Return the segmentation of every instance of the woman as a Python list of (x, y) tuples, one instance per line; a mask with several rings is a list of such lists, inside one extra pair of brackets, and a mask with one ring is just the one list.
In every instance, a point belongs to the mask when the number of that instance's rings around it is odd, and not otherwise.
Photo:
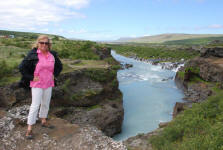
[[(41, 118), (41, 123), (42, 127), (53, 128), (53, 126), (49, 125), (46, 120), (48, 113), (51, 97), (52, 89), (55, 85), (55, 78), (53, 78), (58, 76), (62, 70), (62, 64), (55, 51), (51, 51), (51, 41), (48, 36), (44, 35), (40, 35), (37, 40), (33, 47), (33, 48), (24, 59), (20, 65), (19, 64), (19, 69), (22, 75), (22, 78), (19, 85), (25, 88), (31, 87), (32, 99), (32, 104), (31, 104), (27, 121), (28, 126), (26, 134), (26, 138), (28, 139), (32, 139), (33, 138), (32, 129), (32, 125), (36, 124), (38, 109), (39, 113), (39, 118)], [(39, 110), (39, 106), (40, 106), (40, 110)]]

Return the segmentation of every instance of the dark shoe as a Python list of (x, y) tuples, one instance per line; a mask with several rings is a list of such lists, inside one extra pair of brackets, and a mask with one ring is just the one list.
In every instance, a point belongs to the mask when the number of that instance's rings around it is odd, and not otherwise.
[(41, 126), (46, 128), (53, 129), (56, 127), (47, 123), (42, 123)]
[(34, 139), (34, 137), (32, 131), (33, 130), (27, 130), (26, 135), (25, 134), (26, 139), (30, 140), (33, 139)]

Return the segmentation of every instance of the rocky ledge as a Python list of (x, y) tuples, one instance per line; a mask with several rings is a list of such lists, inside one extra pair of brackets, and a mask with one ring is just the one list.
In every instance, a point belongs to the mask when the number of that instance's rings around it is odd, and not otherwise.
[[(28, 113), (29, 108), (28, 104), (20, 107), (16, 107), (4, 113), (5, 113), (4, 117), (0, 118), (0, 149), (3, 150), (29, 150), (27, 149), (34, 150), (32, 149), (39, 150), (59, 150), (63, 149), (65, 150), (69, 149), (70, 150), (103, 150), (107, 149), (108, 150), (126, 150), (126, 148), (122, 142), (118, 142), (113, 140), (109, 137), (104, 135), (105, 134), (96, 128), (96, 127), (88, 125), (81, 126), (74, 124), (72, 124), (65, 120), (58, 118), (52, 117), (49, 119), (49, 123), (54, 124), (56, 128), (52, 129), (42, 128), (39, 122), (35, 125), (33, 130), (35, 139), (31, 140), (27, 140), (24, 136), (26, 131), (26, 117)], [(0, 111), (3, 112), (3, 110)]]

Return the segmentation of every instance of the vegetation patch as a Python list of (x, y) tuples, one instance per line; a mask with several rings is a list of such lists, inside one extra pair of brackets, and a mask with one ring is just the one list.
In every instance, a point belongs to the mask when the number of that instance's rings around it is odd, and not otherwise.
[(198, 55), (198, 52), (194, 51), (183, 50), (175, 49), (169, 49), (164, 46), (155, 46), (157, 47), (149, 46), (130, 45), (108, 45), (112, 47), (112, 49), (116, 50), (116, 52), (126, 56), (135, 56), (135, 55), (140, 58), (147, 59), (169, 59), (173, 61), (178, 61), (182, 59), (186, 59), (184, 60), (190, 59)]
[(88, 112), (89, 111), (94, 109), (101, 108), (101, 106), (99, 105), (92, 105), (94, 106), (87, 107)]
[(96, 44), (95, 42), (87, 41), (76, 41), (68, 40), (65, 40), (61, 41), (55, 41), (52, 48), (58, 52), (60, 57), (65, 58), (75, 59), (92, 60), (98, 60), (100, 59), (98, 55), (93, 51), (96, 46)]
[(181, 80), (186, 80), (192, 82), (201, 81), (203, 82), (204, 80), (199, 76), (200, 70), (200, 68), (198, 67), (191, 66), (193, 67), (187, 67), (182, 70), (177, 72), (179, 78), (183, 79)]
[(87, 89), (89, 90), (84, 90), (72, 95), (71, 98), (73, 100), (81, 100), (85, 98), (87, 98), (100, 94), (101, 90), (91, 89)]
[(113, 69), (87, 69), (84, 73), (85, 76), (90, 77), (90, 79), (94, 80), (92, 81), (102, 82), (102, 83), (111, 81), (112, 80), (115, 78), (116, 78), (117, 71)]
[(20, 76), (15, 77), (17, 76), (15, 76), (15, 72), (18, 66), (18, 64), (16, 63), (7, 64), (5, 60), (1, 60), (3, 61), (0, 61), (0, 85), (5, 85), (9, 83), (11, 83), (17, 81), (18, 81), (18, 80)]
[(65, 80), (65, 81), (62, 87), (62, 89), (65, 91), (63, 92), (69, 93), (69, 89), (70, 79), (69, 79)]

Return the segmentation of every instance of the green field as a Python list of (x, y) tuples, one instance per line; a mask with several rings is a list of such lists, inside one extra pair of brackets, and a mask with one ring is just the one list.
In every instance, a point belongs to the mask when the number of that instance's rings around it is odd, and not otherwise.
[(161, 59), (171, 61), (178, 61), (182, 59), (186, 59), (184, 60), (190, 59), (198, 55), (199, 53), (196, 51), (192, 50), (190, 51), (181, 47), (174, 46), (162, 45), (152, 45), (146, 44), (142, 46), (139, 44), (133, 45), (135, 44), (127, 45), (119, 45), (115, 44), (117, 45), (107, 45), (109, 46), (116, 51), (116, 52), (126, 56), (133, 56), (135, 55), (140, 58), (149, 59)]

